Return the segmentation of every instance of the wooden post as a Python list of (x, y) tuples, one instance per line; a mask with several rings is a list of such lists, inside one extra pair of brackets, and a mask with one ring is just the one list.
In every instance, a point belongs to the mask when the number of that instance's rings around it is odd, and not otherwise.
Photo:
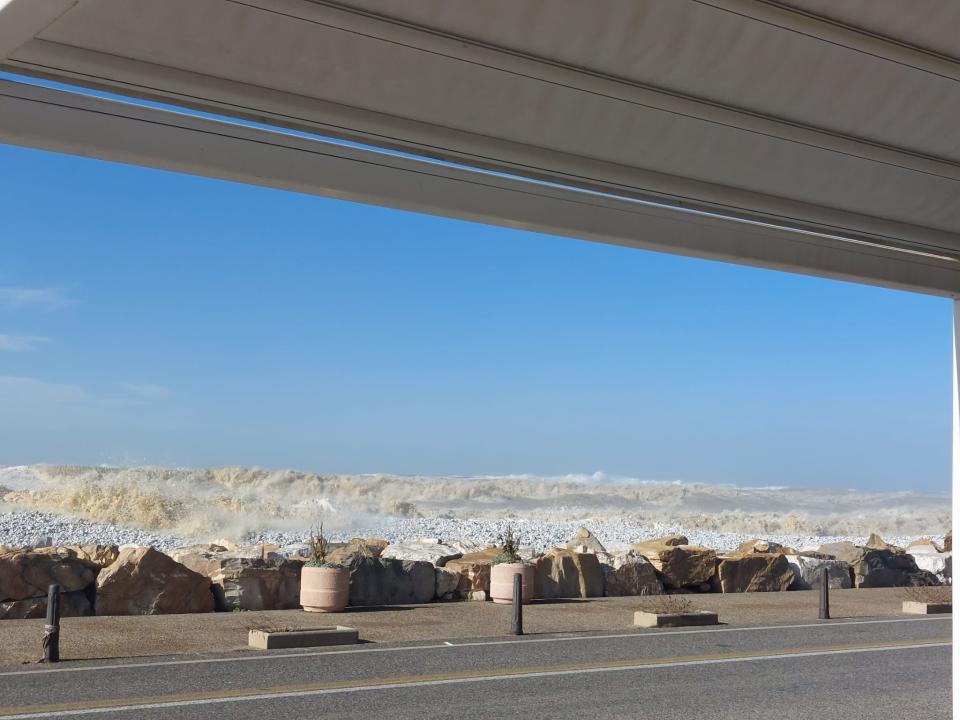
[(827, 567), (823, 567), (821, 575), (820, 600), (819, 619), (830, 619), (829, 604), (829, 571)]
[(522, 575), (516, 572), (513, 577), (512, 612), (512, 624), (511, 633), (514, 635), (523, 635), (522, 604)]
[(59, 644), (60, 618), (60, 586), (56, 584), (51, 584), (48, 589), (46, 622), (42, 641), (43, 651), (43, 663), (55, 663), (60, 661)]

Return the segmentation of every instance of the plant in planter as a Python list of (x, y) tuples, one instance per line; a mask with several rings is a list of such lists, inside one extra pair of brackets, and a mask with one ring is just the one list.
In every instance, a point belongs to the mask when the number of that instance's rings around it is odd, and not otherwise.
[(519, 540), (514, 536), (511, 526), (508, 525), (498, 541), (504, 550), (491, 561), (491, 572), (490, 595), (495, 603), (506, 604), (512, 603), (514, 575), (520, 573), (522, 580), (522, 601), (525, 605), (533, 599), (534, 591), (534, 566), (522, 561), (519, 554)]
[(349, 599), (349, 570), (334, 563), (328, 561), (329, 543), (323, 533), (323, 525), (321, 521), (319, 531), (311, 531), (311, 536), (308, 542), (311, 550), (311, 556), (302, 569), (301, 578), (300, 603), (304, 610), (312, 612), (340, 612), (347, 606)]

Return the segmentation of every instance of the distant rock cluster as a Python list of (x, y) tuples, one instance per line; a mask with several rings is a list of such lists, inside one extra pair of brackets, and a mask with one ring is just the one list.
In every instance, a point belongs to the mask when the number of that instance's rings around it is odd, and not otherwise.
[[(747, 540), (734, 550), (720, 551), (691, 543), (686, 536), (675, 534), (639, 541), (625, 548), (609, 549), (590, 530), (581, 527), (563, 544), (544, 551), (528, 546), (519, 550), (521, 558), (535, 567), (534, 596), (540, 599), (720, 592), (731, 593), (817, 589), (826, 568), (831, 588), (856, 588), (937, 585), (952, 582), (952, 539), (948, 533), (942, 545), (931, 539), (916, 540), (903, 549), (873, 536), (864, 544), (845, 541), (824, 544), (816, 549), (797, 550), (772, 540)], [(61, 586), (63, 615), (127, 615), (299, 608), (300, 571), (311, 552), (307, 544), (237, 546), (225, 542), (160, 549), (149, 546), (90, 545), (0, 548), (0, 619), (41, 617), (45, 614), (47, 587), (54, 582)], [(490, 568), (501, 547), (480, 545), (474, 541), (427, 537), (392, 543), (385, 539), (357, 538), (335, 545), (327, 559), (350, 569), (350, 606), (417, 604), (434, 601), (487, 600), (490, 592)]]

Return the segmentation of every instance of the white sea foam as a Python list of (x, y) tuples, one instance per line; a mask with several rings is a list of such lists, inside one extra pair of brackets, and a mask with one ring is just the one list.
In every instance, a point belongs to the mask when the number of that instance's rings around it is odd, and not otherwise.
[(724, 545), (736, 538), (754, 536), (789, 538), (805, 544), (821, 537), (863, 537), (874, 531), (891, 537), (938, 536), (950, 526), (950, 497), (940, 494), (784, 488), (779, 486), (753, 488), (615, 477), (602, 474), (543, 477), (530, 475), (470, 476), (326, 475), (306, 472), (235, 467), (199, 469), (97, 467), (32, 465), (0, 467), (0, 510), (42, 511), (108, 526), (146, 530), (156, 535), (184, 538), (300, 537), (322, 518), (326, 529), (337, 534), (374, 533), (396, 539), (399, 532), (431, 534), (471, 533), (484, 541), (507, 521), (527, 525), (540, 544), (548, 544), (582, 523), (606, 527), (612, 541), (629, 541), (663, 532), (679, 531)]

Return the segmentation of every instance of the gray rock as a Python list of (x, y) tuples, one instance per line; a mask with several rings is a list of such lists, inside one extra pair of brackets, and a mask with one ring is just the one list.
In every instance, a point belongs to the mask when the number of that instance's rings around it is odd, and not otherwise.
[(178, 555), (179, 560), (184, 566), (209, 578), (211, 582), (217, 611), (238, 610), (275, 610), (299, 608), (300, 576), (303, 565), (302, 561), (286, 559), (274, 553), (270, 553), (267, 559), (248, 557), (231, 552), (221, 553), (198, 552)]
[(898, 587), (920, 585), (939, 585), (939, 581), (932, 573), (919, 569), (912, 555), (887, 549), (861, 546), (846, 542), (821, 545), (820, 551), (849, 564), (852, 570), (854, 587)]
[(451, 546), (435, 542), (419, 542), (401, 543), (388, 545), (381, 553), (381, 558), (429, 562), (438, 567), (442, 567), (450, 560), (457, 559), (462, 556), (462, 552)]
[(663, 587), (652, 564), (641, 554), (633, 550), (627, 550), (609, 554), (609, 561), (601, 566), (604, 574), (605, 584), (605, 595), (610, 596), (627, 596), (654, 595), (663, 593)]
[(830, 589), (848, 589), (852, 587), (852, 580), (849, 564), (843, 561), (826, 559), (801, 555), (785, 555), (794, 573), (794, 580), (789, 589), (794, 590), (803, 590), (820, 589), (823, 568), (827, 568), (829, 575), (828, 585)]
[(433, 598), (436, 590), (435, 567), (428, 562), (356, 556), (350, 564), (350, 606), (370, 606), (429, 603)]

